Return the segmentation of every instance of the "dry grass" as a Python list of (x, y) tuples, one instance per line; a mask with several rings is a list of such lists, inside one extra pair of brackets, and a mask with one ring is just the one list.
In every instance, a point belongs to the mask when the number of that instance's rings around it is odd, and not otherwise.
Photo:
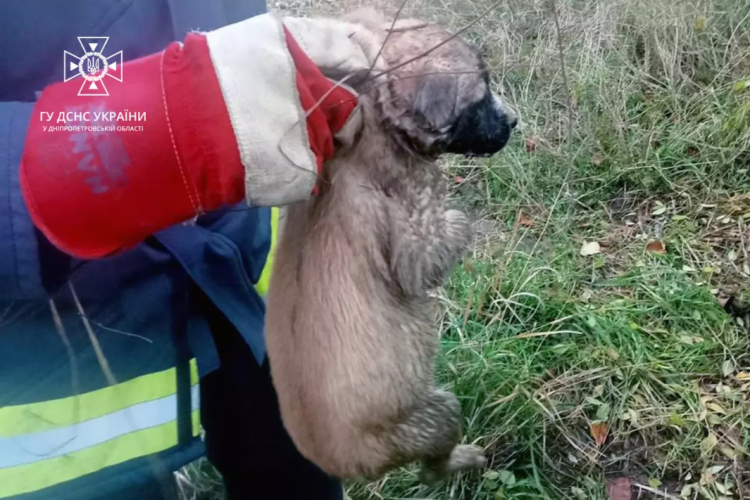
[[(634, 481), (633, 498), (684, 498), (699, 499), (750, 498), (750, 470), (747, 459), (750, 422), (750, 343), (746, 326), (726, 313), (716, 299), (717, 289), (747, 299), (750, 256), (750, 0), (556, 0), (559, 34), (549, 0), (506, 0), (465, 35), (485, 52), (497, 91), (519, 111), (523, 126), (504, 153), (490, 160), (447, 159), (446, 168), (458, 201), (475, 215), (488, 234), (447, 286), (440, 377), (463, 401), (466, 438), (485, 447), (491, 459), (488, 469), (433, 488), (418, 485), (414, 468), (403, 469), (374, 484), (349, 484), (351, 499), (605, 499), (607, 480), (621, 475)], [(489, 0), (410, 0), (405, 11), (460, 29), (490, 6)], [(300, 13), (336, 14), (357, 5), (357, 1), (272, 3), (271, 8)], [(578, 254), (583, 243), (599, 241), (603, 252), (585, 257)], [(664, 242), (665, 254), (646, 250), (650, 241)], [(592, 428), (608, 431), (597, 444)], [(566, 76), (561, 72), (560, 47), (565, 56)]]

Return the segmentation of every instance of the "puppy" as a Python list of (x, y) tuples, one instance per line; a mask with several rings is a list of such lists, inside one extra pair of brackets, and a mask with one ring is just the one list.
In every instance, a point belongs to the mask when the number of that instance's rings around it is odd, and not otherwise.
[[(457, 444), (462, 435), (460, 406), (454, 394), (435, 388), (434, 365), (439, 346), (436, 303), (426, 291), (441, 284), (471, 243), (473, 233), (464, 213), (446, 208), (447, 194), (436, 160), (441, 154), (488, 155), (500, 151), (508, 140), (516, 120), (490, 91), (488, 72), (477, 50), (455, 37), (423, 58), (403, 64), (451, 37), (450, 33), (418, 20), (397, 21), (369, 78), (351, 85), (360, 95), (359, 127), (338, 148), (336, 158), (326, 163), (318, 197), (288, 207), (275, 261), (267, 302), (266, 335), (270, 366), (284, 424), (301, 453), (333, 477), (375, 479), (395, 468), (419, 460), (422, 481), (433, 481), (453, 472), (481, 467), (485, 462), (481, 447)], [(368, 8), (344, 18), (356, 28), (353, 34), (373, 62), (393, 22)]]

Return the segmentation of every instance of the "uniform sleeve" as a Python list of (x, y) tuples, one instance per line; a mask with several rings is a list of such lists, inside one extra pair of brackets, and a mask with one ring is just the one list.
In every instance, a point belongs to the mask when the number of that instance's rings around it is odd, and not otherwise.
[(29, 215), (19, 184), (19, 167), (24, 147), (26, 132), (33, 108), (35, 103), (1, 102), (0, 108), (0, 300), (14, 300), (37, 299), (45, 297), (50, 289), (58, 286), (65, 281), (72, 262), (71, 258), (56, 250), (35, 227)]

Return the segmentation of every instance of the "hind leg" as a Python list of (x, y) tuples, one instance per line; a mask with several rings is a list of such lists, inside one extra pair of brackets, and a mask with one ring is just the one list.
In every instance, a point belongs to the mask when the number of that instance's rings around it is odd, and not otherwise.
[(482, 467), (485, 462), (482, 449), (476, 446), (456, 445), (461, 437), (461, 417), (460, 406), (455, 395), (446, 391), (436, 390), (428, 395), (418, 407), (401, 423), (397, 426), (390, 439), (391, 444), (399, 457), (403, 462), (421, 461), (423, 465), (421, 476), (424, 481), (435, 481), (460, 470), (467, 470)]

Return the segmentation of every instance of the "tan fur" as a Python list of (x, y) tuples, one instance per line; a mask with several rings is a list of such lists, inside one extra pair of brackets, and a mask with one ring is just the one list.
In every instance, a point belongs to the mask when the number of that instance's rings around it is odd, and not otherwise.
[[(448, 123), (463, 109), (481, 97), (488, 87), (479, 73), (443, 76), (425, 90), (425, 80), (411, 77), (433, 71), (475, 71), (482, 66), (477, 54), (457, 38), (440, 50), (375, 82), (359, 82), (353, 86), (362, 94), (360, 126), (326, 166), (320, 196), (288, 207), (283, 234), (279, 243), (268, 298), (266, 333), (269, 358), (284, 424), (301, 453), (329, 473), (341, 478), (360, 477), (377, 478), (395, 467), (422, 460), (424, 479), (438, 478), (453, 471), (480, 467), (484, 462), (481, 448), (456, 444), (461, 438), (460, 407), (454, 395), (435, 388), (433, 367), (438, 348), (436, 304), (426, 291), (441, 284), (471, 242), (471, 228), (464, 214), (447, 208), (446, 190), (431, 147), (443, 131), (430, 128), (423, 115), (414, 112), (415, 105), (439, 122), (443, 113)], [(419, 20), (407, 20), (397, 24), (398, 29), (416, 25), (417, 29), (393, 32), (374, 73), (391, 68), (429, 49), (449, 35), (435, 26), (421, 27)], [(392, 22), (370, 10), (348, 17), (366, 27), (355, 34), (373, 58)], [(446, 92), (454, 101), (446, 103)]]

